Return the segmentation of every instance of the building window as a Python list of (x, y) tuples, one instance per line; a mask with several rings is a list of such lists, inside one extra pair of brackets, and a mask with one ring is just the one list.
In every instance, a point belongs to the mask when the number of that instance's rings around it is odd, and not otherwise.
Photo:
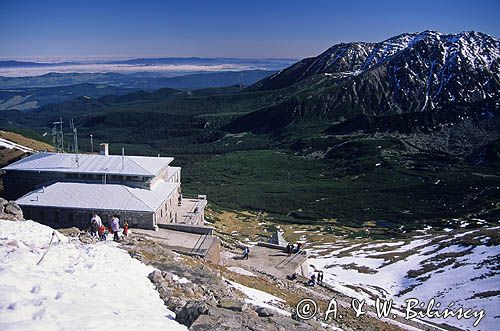
[(73, 222), (74, 220), (74, 214), (73, 212), (69, 212), (68, 217), (69, 222)]
[(126, 176), (126, 180), (128, 181), (132, 181), (132, 176)]

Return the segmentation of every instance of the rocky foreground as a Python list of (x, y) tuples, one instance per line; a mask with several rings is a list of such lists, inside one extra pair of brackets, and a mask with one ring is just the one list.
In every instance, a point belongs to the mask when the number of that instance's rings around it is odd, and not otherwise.
[[(227, 257), (234, 253), (224, 250), (221, 265), (216, 265), (200, 259), (178, 254), (150, 239), (136, 235), (125, 240), (122, 246), (134, 257), (146, 264), (154, 266), (157, 270), (148, 276), (155, 285), (167, 308), (176, 313), (176, 321), (187, 326), (192, 330), (352, 330), (436, 330), (441, 328), (432, 325), (407, 321), (399, 317), (392, 319), (378, 319), (372, 310), (356, 319), (350, 305), (352, 299), (327, 287), (306, 287), (303, 279), (292, 281), (275, 278), (264, 271), (255, 269), (247, 270), (236, 266), (235, 260)], [(302, 320), (295, 314), (295, 306), (302, 298), (311, 298), (317, 301), (321, 312), (325, 312), (328, 303), (333, 297), (339, 304), (339, 313), (342, 319), (324, 321), (321, 314), (318, 319)], [(276, 298), (271, 304), (254, 299), (253, 291)]]
[[(63, 270), (62, 276), (74, 277), (86, 274), (94, 267), (109, 271), (108, 258), (101, 259), (97, 256), (106, 252), (110, 256), (118, 256), (119, 247), (127, 251), (141, 266), (145, 265), (152, 270), (147, 276), (156, 289), (167, 311), (175, 313), (175, 322), (192, 330), (396, 330), (442, 330), (442, 326), (416, 320), (406, 321), (400, 313), (390, 318), (378, 318), (373, 307), (367, 307), (366, 313), (356, 318), (351, 305), (352, 298), (327, 285), (311, 287), (305, 286), (306, 279), (288, 280), (275, 277), (266, 271), (244, 265), (234, 258), (241, 252), (231, 244), (224, 241), (220, 264), (214, 264), (197, 257), (178, 254), (150, 237), (134, 233), (123, 239), (117, 248), (114, 242), (96, 242), (86, 233), (74, 228), (57, 230), (62, 238), (56, 242), (38, 270), (45, 270), (44, 265), (48, 264), (56, 270)], [(0, 239), (5, 241), (6, 259), (14, 253), (22, 254), (22, 248), (34, 246), (25, 240), (41, 236), (39, 231), (28, 231), (26, 235), (22, 235), (22, 228), (36, 225), (48, 233), (38, 245), (39, 249), (25, 252), (32, 255), (31, 260), (38, 260), (43, 253), (48, 251), (51, 229), (32, 221), (24, 221), (22, 211), (15, 203), (1, 200), (0, 219), (7, 223), (18, 224), (19, 232), (13, 230), (3, 234)], [(51, 304), (51, 300), (43, 299), (40, 304), (48, 307), (41, 310), (36, 305), (28, 302), (0, 307), (13, 321), (22, 317), (15, 310), (37, 309), (41, 311), (40, 319), (50, 321), (49, 315), (45, 314), (59, 304), (60, 290)], [(319, 312), (313, 319), (303, 320), (295, 311), (296, 304), (304, 298), (314, 299), (318, 304)], [(337, 318), (325, 320), (324, 315), (328, 304), (333, 298), (338, 304)], [(46, 276), (31, 289), (45, 288)], [(56, 252), (66, 257), (68, 266), (62, 266)], [(87, 316), (80, 312), (64, 317), (73, 319)], [(69, 247), (82, 256), (75, 260), (73, 255), (68, 253)], [(123, 286), (121, 277), (112, 277), (119, 287)], [(12, 264), (20, 272), (27, 272), (22, 265)], [(86, 284), (73, 283), (74, 288), (80, 288)], [(98, 290), (99, 284), (91, 285), (92, 290)], [(0, 268), (0, 272), (8, 272), (9, 268)], [(122, 267), (112, 272), (125, 272)], [(20, 286), (13, 277), (13, 286)], [(32, 318), (27, 318), (22, 320), (23, 324)], [(33, 268), (31, 261), (26, 267)], [(82, 259), (90, 261), (82, 264)], [(129, 319), (135, 317), (127, 315)]]

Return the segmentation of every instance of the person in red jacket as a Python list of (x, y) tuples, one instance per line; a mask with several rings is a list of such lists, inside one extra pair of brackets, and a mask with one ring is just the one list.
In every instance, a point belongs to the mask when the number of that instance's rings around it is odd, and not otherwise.
[(106, 236), (105, 234), (106, 228), (101, 224), (102, 225), (98, 228), (98, 232), (100, 240), (104, 241), (106, 240)]
[(129, 226), (127, 222), (124, 223), (123, 232), (123, 236), (128, 236), (128, 232)]

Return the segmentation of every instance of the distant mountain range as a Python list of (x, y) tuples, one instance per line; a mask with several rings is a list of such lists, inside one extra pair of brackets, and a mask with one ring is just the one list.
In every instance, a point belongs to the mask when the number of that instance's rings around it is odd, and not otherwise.
[(98, 73), (93, 74), (75, 73), (70, 74), (54, 73), (32, 77), (0, 77), (0, 110), (15, 110), (30, 111), (49, 104), (69, 101), (78, 97), (88, 97), (97, 98), (107, 95), (123, 95), (138, 90), (152, 91), (163, 88), (172, 88), (184, 90), (191, 90), (232, 86), (248, 86), (274, 73), (274, 71), (252, 70), (248, 71), (238, 71), (207, 73), (172, 77), (159, 77), (154, 75), (138, 74)]
[(285, 127), (294, 121), (308, 119), (326, 119), (336, 121), (348, 120), (360, 115), (373, 116), (395, 115), (414, 112), (421, 113), (432, 111), (463, 111), (477, 114), (498, 113), (500, 106), (500, 41), (480, 32), (464, 32), (457, 34), (443, 34), (433, 31), (425, 31), (420, 33), (408, 33), (399, 35), (378, 43), (355, 42), (338, 44), (316, 57), (305, 59), (255, 84), (250, 90), (259, 91), (277, 90), (283, 97), (280, 102), (239, 118), (225, 128), (232, 132), (252, 131), (257, 132), (268, 132)]
[(183, 57), (167, 57), (163, 58), (141, 58), (113, 60), (97, 60), (50, 62), (21, 61), (13, 60), (6, 60), (0, 61), (0, 67), (34, 67), (49, 66), (72, 65), (106, 64), (148, 65), (179, 65), (183, 64), (194, 65), (208, 65), (231, 64), (247, 64), (257, 66), (265, 66), (269, 68), (279, 69), (283, 68), (283, 64), (288, 64), (296, 62), (296, 59), (252, 59), (230, 58), (219, 58)]
[(55, 63), (39, 62), (21, 61), (11, 60), (3, 60), (5, 61), (0, 61), (0, 68), (6, 68), (27, 67), (42, 67), (53, 66), (68, 65), (77, 64), (79, 63), (73, 62), (57, 62)]

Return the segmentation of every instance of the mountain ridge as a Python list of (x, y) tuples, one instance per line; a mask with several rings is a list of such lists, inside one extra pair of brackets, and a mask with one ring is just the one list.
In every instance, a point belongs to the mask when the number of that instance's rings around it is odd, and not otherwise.
[[(477, 32), (465, 32), (445, 35), (434, 31), (425, 31), (420, 33), (402, 34), (378, 43), (345, 43), (335, 45), (316, 57), (305, 59), (253, 85), (250, 91), (275, 91), (284, 95), (281, 102), (240, 117), (225, 127), (228, 132), (269, 132), (281, 129), (294, 121), (315, 120), (345, 121), (362, 114), (372, 116), (440, 110), (491, 112), (497, 113), (500, 106), (500, 41), (488, 35)], [(279, 119), (275, 126), (271, 122)]]
[[(500, 41), (489, 35), (480, 32), (472, 31), (464, 31), (457, 34), (442, 34), (436, 31), (430, 30), (426, 30), (422, 32), (403, 33), (377, 43), (360, 41), (336, 44), (326, 50), (318, 56), (306, 58), (287, 68), (281, 70), (275, 74), (255, 84), (254, 87), (261, 90), (270, 88), (269, 83), (288, 71), (292, 71), (310, 63), (312, 64), (310, 68), (304, 72), (309, 74), (328, 73), (338, 74), (339, 73), (349, 73), (356, 74), (356, 71), (361, 71), (369, 69), (395, 55), (399, 52), (413, 46), (420, 41), (430, 37), (437, 38), (440, 42), (442, 38), (447, 42), (459, 41), (461, 39), (470, 38), (470, 36), (478, 36), (482, 38), (490, 39), (490, 42), (496, 42), (497, 46), (496, 57), (500, 56), (498, 49)], [(346, 56), (350, 56), (348, 63)], [(282, 88), (287, 86), (280, 86), (277, 88)]]

